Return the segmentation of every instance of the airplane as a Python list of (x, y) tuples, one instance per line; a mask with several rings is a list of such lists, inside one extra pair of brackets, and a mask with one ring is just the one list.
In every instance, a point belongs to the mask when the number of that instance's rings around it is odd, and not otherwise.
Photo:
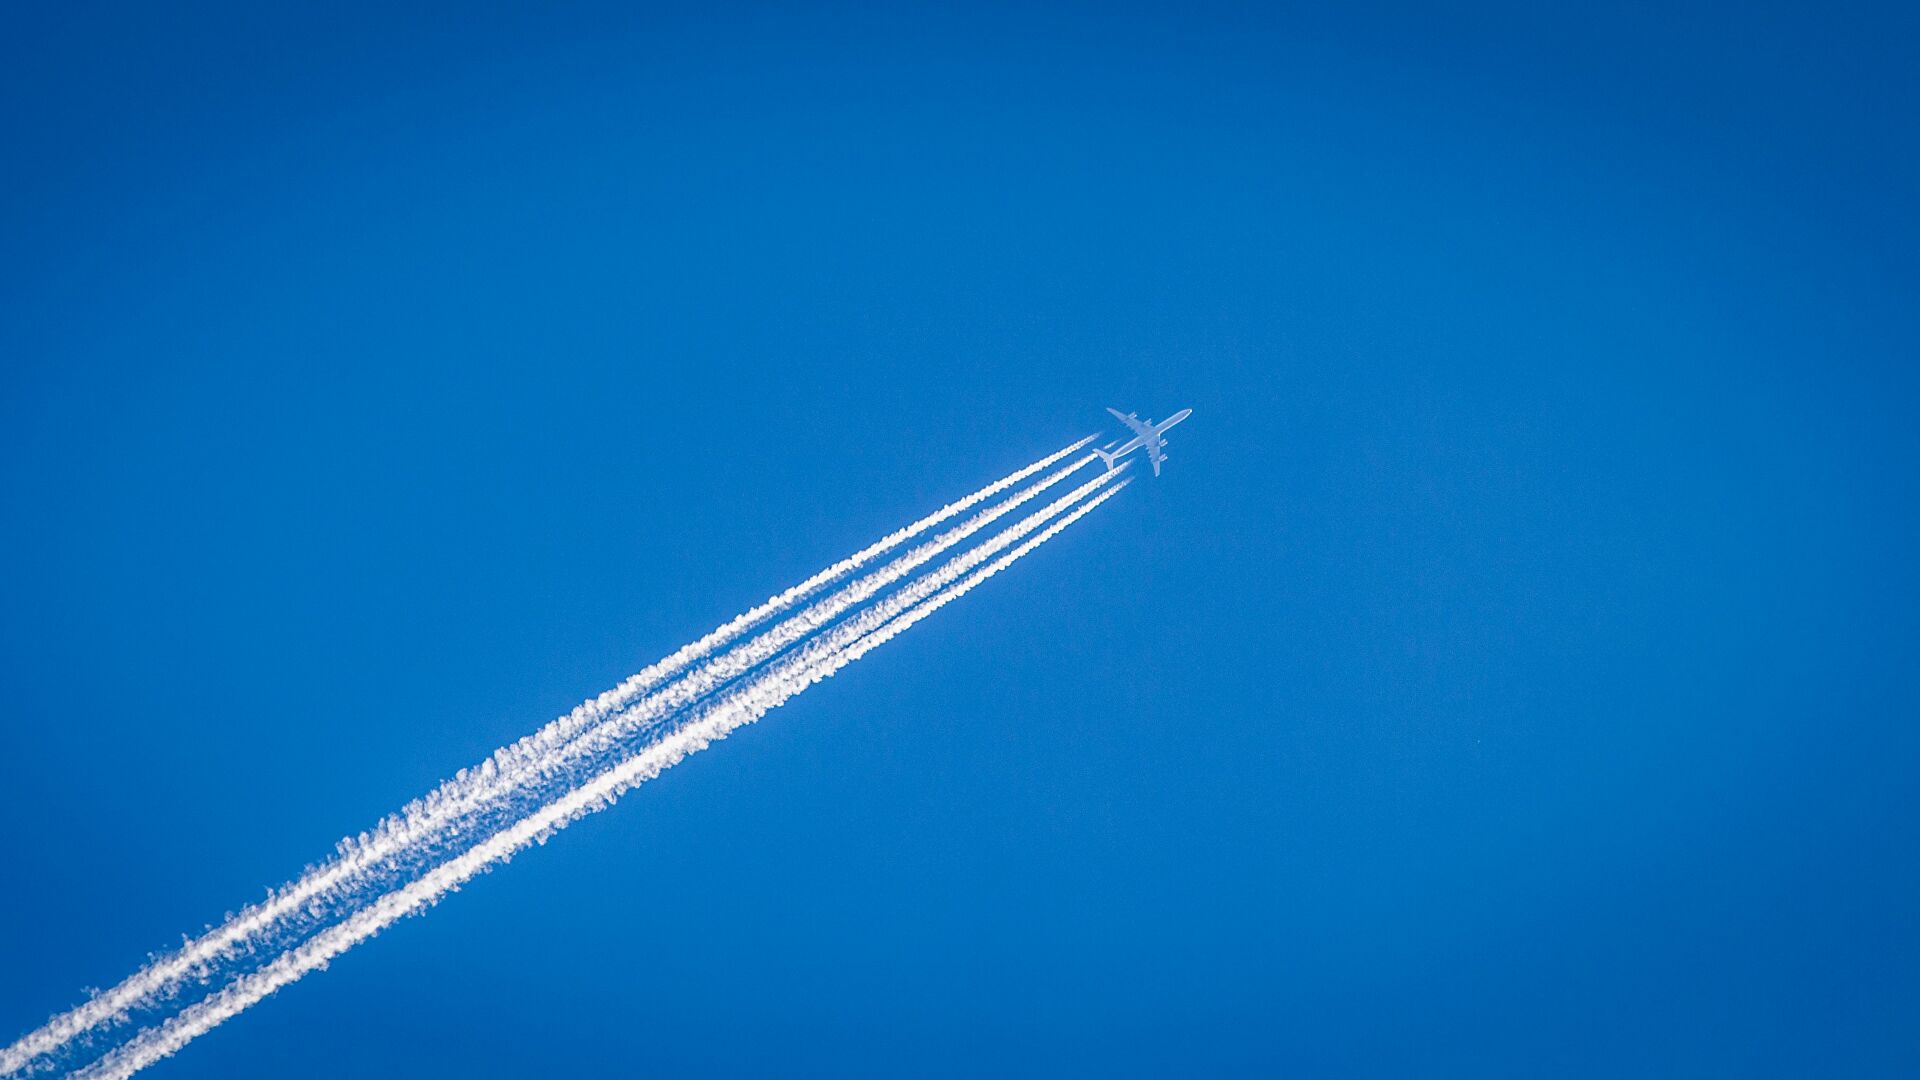
[(1159, 475), (1161, 466), (1168, 456), (1164, 453), (1165, 433), (1193, 413), (1191, 408), (1182, 410), (1157, 425), (1150, 420), (1142, 421), (1133, 413), (1123, 414), (1109, 406), (1107, 410), (1135, 433), (1135, 437), (1124, 444), (1110, 450), (1094, 450), (1110, 471), (1115, 468), (1116, 461), (1137, 449), (1145, 448), (1155, 476)]

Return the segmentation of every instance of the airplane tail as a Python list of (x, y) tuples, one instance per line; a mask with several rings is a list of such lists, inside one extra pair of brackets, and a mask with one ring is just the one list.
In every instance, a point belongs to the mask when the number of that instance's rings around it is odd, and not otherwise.
[(1102, 450), (1095, 448), (1092, 452), (1100, 458), (1106, 466), (1109, 472), (1115, 468), (1115, 459), (1114, 455)]

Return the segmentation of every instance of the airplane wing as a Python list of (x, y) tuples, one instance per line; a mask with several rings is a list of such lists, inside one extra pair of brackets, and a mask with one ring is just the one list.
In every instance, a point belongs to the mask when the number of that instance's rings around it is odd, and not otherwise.
[(1138, 436), (1146, 437), (1154, 434), (1154, 429), (1148, 424), (1141, 421), (1134, 414), (1122, 414), (1117, 410), (1110, 407), (1106, 410), (1128, 427)]
[(1146, 448), (1154, 476), (1159, 476), (1162, 463), (1167, 459), (1160, 440), (1156, 439), (1148, 441)]

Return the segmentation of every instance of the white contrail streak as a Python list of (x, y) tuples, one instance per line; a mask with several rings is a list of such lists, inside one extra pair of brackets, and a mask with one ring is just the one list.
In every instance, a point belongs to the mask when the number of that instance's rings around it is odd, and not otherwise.
[[(508, 747), (477, 767), (464, 769), (427, 796), (412, 803), (368, 832), (340, 843), (337, 856), (174, 952), (156, 959), (115, 987), (97, 994), (0, 1051), (0, 1076), (13, 1075), (31, 1062), (178, 989), (182, 984), (206, 976), (214, 967), (287, 918), (297, 916), (419, 838), (421, 831), (450, 815), (471, 809), (477, 795), (500, 789), (501, 773), (527, 766), (628, 706), (662, 682), (745, 632), (892, 549), (1017, 484), (1086, 446), (1095, 437), (1087, 436), (879, 540), (740, 615)], [(922, 562), (944, 547), (925, 553)]]
[(535, 755), (511, 749), (498, 752), (476, 772), (472, 770), (387, 819), (373, 832), (344, 842), (343, 852), (356, 863), (359, 872), (336, 877), (331, 897), (340, 897), (372, 878), (377, 885), (401, 869), (393, 861), (410, 844), (429, 848), (423, 854), (434, 857), (433, 846), (458, 840), (470, 816), (496, 810), (517, 791), (538, 782), (566, 778), (565, 770), (591, 750), (605, 747), (611, 740), (602, 733), (612, 726), (628, 734), (686, 707), (811, 634), (927, 562), (1062, 481), (1094, 460), (1091, 455), (1061, 468), (874, 571), (841, 588), (766, 631), (701, 664), (698, 668), (574, 735), (572, 740)]
[[(768, 631), (711, 660), (682, 679), (645, 698), (544, 757), (516, 767), (520, 788), (544, 779), (578, 782), (578, 768), (598, 754), (621, 749), (621, 744), (661, 720), (669, 718), (790, 647), (808, 639), (841, 616), (969, 536), (1054, 486), (1090, 462), (1092, 457), (1064, 467), (936, 538), (838, 591)], [(965, 556), (979, 562), (1113, 478), (1118, 473), (1109, 471), (1082, 485)], [(875, 607), (897, 610), (929, 594), (945, 569), (913, 583)], [(458, 826), (442, 831), (443, 839), (456, 839)]]
[[(1125, 462), (1112, 471), (1105, 472), (922, 577), (914, 580), (897, 592), (852, 615), (846, 621), (804, 641), (797, 654), (802, 657), (830, 654), (928, 597), (963, 574), (981, 564), (1124, 472), (1130, 465)], [(690, 696), (667, 711), (648, 714), (638, 710), (621, 715), (589, 733), (567, 748), (569, 757), (614, 753), (624, 755), (628, 741), (642, 734), (661, 716), (672, 716), (698, 699)], [(1044, 483), (1021, 493), (1020, 500), (1032, 496)], [(807, 629), (812, 635), (825, 620)], [(791, 666), (792, 657), (781, 662)]]
[[(818, 601), (769, 630), (704, 663), (699, 669), (617, 712), (590, 731), (583, 732), (575, 739), (596, 738), (614, 723), (629, 731), (644, 721), (664, 716), (693, 702), (810, 635), (975, 533), (1056, 485), (1094, 460), (1090, 455), (1060, 469), (895, 560)], [(532, 767), (550, 769), (564, 766), (565, 756), (549, 755), (532, 760)], [(559, 750), (560, 755), (572, 755), (572, 744)], [(1090, 483), (1093, 487), (1105, 482), (1104, 476)], [(1076, 494), (1062, 498), (1065, 502), (1080, 497)]]
[(621, 794), (749, 723), (887, 641), (1036, 548), (1124, 488), (1127, 480), (1091, 499), (1016, 548), (926, 600), (867, 631), (844, 647), (804, 660), (776, 665), (777, 672), (733, 691), (701, 711), (699, 716), (617, 765), (405, 887), (389, 893), (350, 917), (158, 1026), (144, 1032), (74, 1076), (95, 1080), (117, 1080), (155, 1063), (280, 988), (317, 969), (399, 919), (427, 908), (464, 882), (589, 813), (610, 806)]
[(844, 576), (887, 551), (1015, 485), (1082, 448), (1098, 436), (1087, 436), (887, 536), (738, 616), (708, 634), (628, 678), (621, 685), (594, 698), (512, 747), (517, 751), (523, 744), (534, 750), (553, 743), (623, 707), (640, 694), (769, 617), (787, 609), (825, 585)]

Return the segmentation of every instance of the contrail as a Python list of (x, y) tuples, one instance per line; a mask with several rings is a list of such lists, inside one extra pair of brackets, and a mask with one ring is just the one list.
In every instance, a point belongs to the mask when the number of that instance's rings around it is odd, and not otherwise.
[[(577, 778), (579, 763), (608, 750), (664, 718), (670, 717), (782, 652), (820, 632), (826, 626), (941, 553), (1054, 486), (1092, 461), (1090, 457), (1062, 468), (968, 520), (960, 526), (894, 560), (891, 564), (845, 587), (770, 630), (709, 661), (689, 675), (648, 696), (538, 760), (524, 763), (517, 788), (542, 780)], [(982, 560), (1112, 479), (1120, 469), (1101, 474), (962, 557)], [(949, 572), (945, 569), (918, 580), (877, 606), (899, 610), (931, 592), (928, 580)]]
[[(500, 750), (480, 765), (462, 770), (423, 799), (416, 800), (366, 833), (340, 842), (336, 857), (168, 955), (159, 957), (119, 984), (43, 1025), (0, 1052), (0, 1076), (14, 1074), (31, 1062), (180, 989), (184, 984), (204, 978), (222, 961), (244, 951), (248, 943), (286, 919), (314, 912), (316, 904), (419, 838), (422, 830), (471, 807), (477, 795), (498, 789), (504, 771), (510, 775), (629, 706), (648, 691), (752, 628), (896, 547), (1017, 484), (1086, 446), (1095, 437), (1087, 436), (883, 538), (745, 612), (517, 742)], [(920, 561), (936, 555), (943, 547), (927, 552)], [(948, 547), (974, 530), (948, 540)]]
[[(820, 629), (904, 576), (1092, 462), (1092, 455), (1063, 467), (869, 574), (841, 588), (757, 636), (701, 664), (698, 668), (598, 723), (576, 732), (573, 739), (533, 756), (503, 751), (455, 784), (445, 784), (424, 802), (413, 804), (370, 834), (345, 842), (357, 858), (357, 873), (337, 878), (328, 898), (345, 899), (355, 886), (370, 876), (378, 886), (411, 868), (411, 863), (439, 857), (436, 846), (455, 841), (524, 787), (568, 778), (568, 766), (584, 756), (579, 747), (591, 738), (593, 747), (604, 748), (611, 740), (600, 733), (614, 725), (627, 734), (694, 703)], [(400, 856), (412, 844), (424, 849), (402, 866)]]
[[(896, 593), (854, 613), (845, 622), (806, 638), (793, 657), (782, 660), (776, 668), (790, 667), (794, 662), (829, 655), (907, 610), (1008, 547), (1124, 472), (1131, 463), (1124, 463), (1113, 470), (1104, 472), (973, 548), (958, 555), (939, 568), (909, 583)], [(632, 739), (646, 734), (663, 716), (671, 718), (699, 699), (690, 695), (665, 712), (637, 709), (623, 714), (583, 736), (565, 751), (569, 758), (588, 758), (587, 769), (568, 769), (564, 776), (596, 772), (602, 767), (591, 762), (610, 753), (621, 754)], [(566, 760), (545, 763), (555, 772), (565, 768)], [(1021, 493), (1021, 498), (1032, 497), (1045, 483)], [(818, 631), (818, 626), (807, 629), (810, 636)], [(755, 683), (767, 675), (755, 674)]]
[(1002, 492), (1086, 446), (1098, 436), (1087, 436), (887, 536), (760, 604), (632, 676), (618, 686), (575, 708), (571, 713), (508, 748), (517, 751), (524, 745), (534, 749), (550, 744), (620, 708), (651, 687), (738, 636), (751, 627), (780, 612), (891, 549), (974, 506)]
[(154, 1028), (145, 1031), (75, 1076), (96, 1080), (123, 1078), (169, 1055), (280, 988), (322, 966), (399, 919), (430, 906), (464, 882), (589, 813), (610, 806), (620, 795), (773, 709), (862, 656), (965, 593), (1054, 536), (1127, 486), (1127, 479), (1091, 499), (1022, 544), (922, 602), (864, 632), (842, 648), (801, 660), (782, 661), (773, 674), (735, 689), (650, 746), (405, 887), (384, 895), (366, 908)]

